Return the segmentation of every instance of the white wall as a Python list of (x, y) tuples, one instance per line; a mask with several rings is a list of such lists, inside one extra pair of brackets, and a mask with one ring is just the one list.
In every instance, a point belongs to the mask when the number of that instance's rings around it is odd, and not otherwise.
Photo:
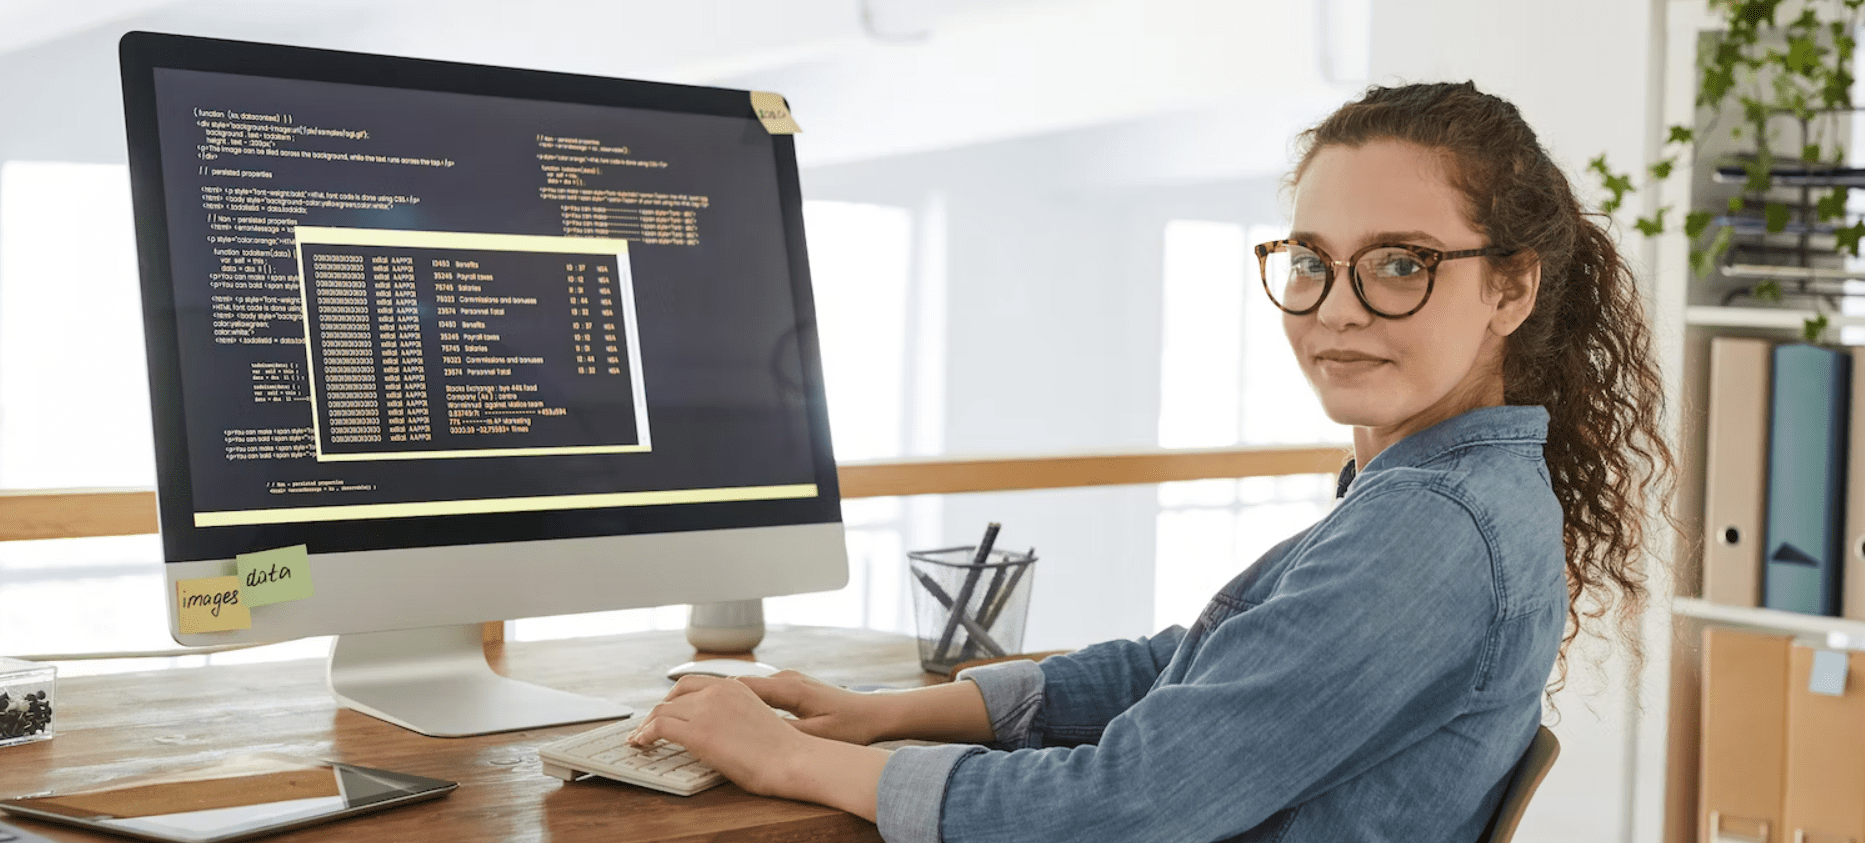
[[(940, 452), (954, 455), (1104, 451), (1153, 447), (1157, 443), (1162, 237), (1166, 220), (1181, 217), (1248, 223), (1274, 222), (1279, 214), (1276, 177), (1264, 176), (1178, 183), (1145, 173), (1144, 161), (1169, 160), (1149, 138), (1166, 137), (1192, 161), (1215, 159), (1228, 138), (1217, 132), (1200, 142), (1181, 134), (1122, 125), (805, 169), (803, 191), (813, 198), (921, 207), (935, 193), (945, 210), (946, 364)], [(1058, 649), (1157, 631), (1152, 613), (1155, 489), (1145, 486), (952, 496), (943, 503), (940, 539), (949, 545), (972, 542), (988, 520), (1004, 523), (1002, 541), (1011, 548), (1036, 547), (1040, 560), (1025, 649)], [(1185, 564), (1196, 560), (1159, 560), (1159, 564)]]
[[(1375, 83), (1472, 79), (1479, 88), (1515, 102), (1553, 156), (1582, 189), (1583, 202), (1598, 198), (1597, 180), (1581, 173), (1588, 160), (1604, 151), (1619, 171), (1635, 170), (1646, 157), (1659, 90), (1651, 82), (1653, 31), (1662, 31), (1662, 4), (1638, 0), (1567, 0), (1557, 3), (1501, 2), (1494, 0), (1378, 0), (1375, 8), (1371, 76)], [(1558, 697), (1561, 719), (1553, 728), (1562, 743), (1560, 758), (1535, 798), (1515, 839), (1520, 842), (1657, 840), (1662, 833), (1664, 687), (1647, 685), (1644, 714), (1635, 714), (1633, 689), (1641, 684), (1620, 659), (1606, 660), (1597, 672), (1588, 670), (1589, 655), (1576, 651), (1569, 690)], [(1621, 244), (1635, 260), (1642, 260), (1647, 247), (1624, 219), (1618, 229)], [(1665, 653), (1652, 653), (1655, 673), (1663, 674)], [(1652, 585), (1668, 595), (1669, 577), (1659, 576)]]

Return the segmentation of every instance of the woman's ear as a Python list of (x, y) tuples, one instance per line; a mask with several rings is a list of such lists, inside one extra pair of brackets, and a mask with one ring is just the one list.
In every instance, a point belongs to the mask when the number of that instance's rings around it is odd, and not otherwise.
[(1532, 314), (1536, 302), (1541, 274), (1541, 264), (1537, 256), (1531, 254), (1522, 261), (1527, 266), (1520, 274), (1503, 279), (1493, 290), (1495, 297), (1493, 311), (1489, 326), (1491, 331), (1499, 336), (1509, 336)]

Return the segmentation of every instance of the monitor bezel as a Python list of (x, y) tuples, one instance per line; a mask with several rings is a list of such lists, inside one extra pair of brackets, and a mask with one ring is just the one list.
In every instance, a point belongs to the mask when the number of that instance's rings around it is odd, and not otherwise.
[(797, 334), (817, 493), (815, 498), (466, 515), (434, 515), (387, 519), (213, 527), (195, 526), (185, 409), (181, 397), (181, 360), (155, 94), (157, 69), (176, 69), (690, 113), (756, 120), (748, 91), (147, 32), (129, 32), (119, 42), (132, 194), (143, 299), (164, 560), (173, 563), (228, 559), (239, 553), (303, 544), (311, 554), (394, 550), (816, 524), (840, 524), (839, 485), (831, 446), (801, 208), (801, 195), (793, 136), (773, 135), (774, 165), (797, 322)]

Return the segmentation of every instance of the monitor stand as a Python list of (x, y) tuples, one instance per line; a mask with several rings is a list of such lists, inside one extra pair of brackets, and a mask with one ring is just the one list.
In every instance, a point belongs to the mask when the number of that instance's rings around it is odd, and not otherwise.
[(624, 705), (507, 678), (494, 672), (486, 660), (479, 623), (395, 631), (338, 635), (333, 643), (328, 668), (329, 685), (335, 698), (346, 707), (422, 734), (437, 737), (459, 737), (625, 717), (633, 713)]

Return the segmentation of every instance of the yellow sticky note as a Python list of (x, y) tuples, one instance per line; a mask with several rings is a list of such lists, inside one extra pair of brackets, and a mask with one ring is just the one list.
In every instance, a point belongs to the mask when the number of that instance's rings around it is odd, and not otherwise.
[(249, 608), (241, 601), (239, 579), (236, 575), (177, 581), (179, 632), (192, 633), (234, 630), (252, 628)]
[(749, 96), (755, 113), (770, 134), (796, 134), (802, 131), (794, 120), (785, 99), (781, 95), (770, 92), (752, 91)]
[(241, 603), (248, 607), (260, 606), (312, 597), (313, 589), (305, 544), (283, 548), (238, 555), (236, 559), (236, 573), (241, 591)]

